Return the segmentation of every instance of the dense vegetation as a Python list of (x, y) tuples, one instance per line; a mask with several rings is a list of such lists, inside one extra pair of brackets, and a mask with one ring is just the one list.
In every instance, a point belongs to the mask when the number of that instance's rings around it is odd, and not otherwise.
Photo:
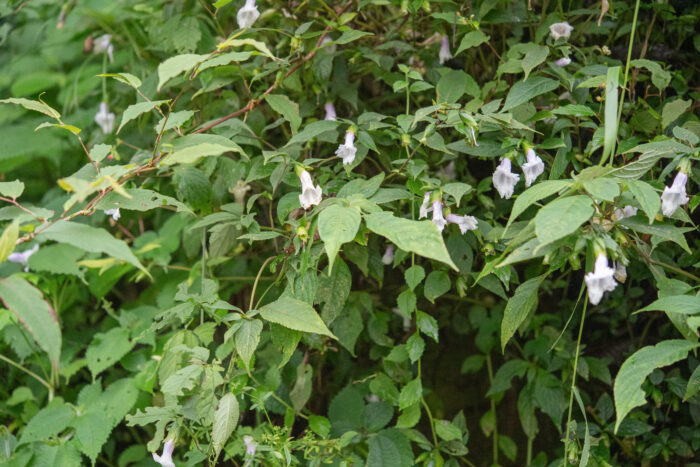
[(0, 464), (14, 466), (171, 465), (580, 466), (700, 465), (699, 235), (692, 217), (698, 203), (700, 4), (694, 1), (484, 0), (117, 0), (8, 0), (0, 8)]

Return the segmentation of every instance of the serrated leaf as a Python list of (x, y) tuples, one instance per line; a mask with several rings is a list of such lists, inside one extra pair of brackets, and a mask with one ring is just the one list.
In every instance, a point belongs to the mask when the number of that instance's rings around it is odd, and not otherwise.
[(302, 121), (299, 112), (299, 105), (291, 101), (286, 95), (268, 94), (265, 99), (272, 109), (283, 116), (289, 123), (293, 134), (297, 134), (297, 133)]
[(244, 320), (236, 332), (234, 340), (236, 350), (242, 358), (247, 369), (250, 369), (250, 362), (253, 355), (258, 346), (263, 326), (262, 321), (255, 319)]
[(125, 124), (132, 120), (137, 118), (143, 114), (151, 111), (157, 107), (165, 103), (169, 102), (169, 100), (161, 100), (159, 101), (142, 102), (130, 105), (124, 112), (118, 129), (117, 130), (117, 135), (121, 130)]
[(201, 62), (210, 57), (209, 55), (203, 54), (182, 54), (167, 59), (158, 66), (158, 81), (157, 90), (158, 92), (167, 81), (185, 72), (193, 69)]
[(312, 306), (305, 302), (291, 297), (283, 296), (277, 300), (260, 308), (260, 314), (262, 318), (268, 321), (273, 322), (294, 330), (325, 335), (336, 339), (335, 335), (331, 332)]
[(19, 444), (29, 443), (31, 442), (45, 440), (60, 433), (68, 427), (75, 417), (74, 409), (60, 401), (57, 400), (41, 410), (32, 417), (24, 428), (20, 437)]
[(546, 275), (541, 275), (530, 279), (518, 286), (513, 296), (509, 299), (504, 311), (501, 326), (501, 346), (503, 352), (507, 343), (530, 313), (537, 305), (539, 286)]
[(141, 80), (133, 74), (124, 72), (120, 73), (112, 73), (98, 74), (97, 77), (109, 77), (113, 78), (134, 88), (134, 89), (138, 89), (142, 84)]
[(689, 295), (674, 295), (670, 296), (665, 296), (658, 299), (637, 311), (638, 312), (653, 311), (662, 311), (690, 315), (700, 313), (700, 297)]
[(568, 180), (545, 180), (530, 187), (517, 197), (514, 204), (506, 228), (523, 212), (534, 203), (555, 193), (556, 193), (572, 184), (572, 182)]
[(96, 412), (89, 412), (79, 416), (73, 423), (76, 430), (76, 436), (79, 442), (79, 449), (90, 458), (93, 465), (103, 446), (107, 441), (112, 429), (111, 421), (103, 414)]
[(558, 199), (549, 203), (540, 210), (535, 217), (535, 229), (538, 240), (543, 244), (549, 243), (564, 237), (574, 232), (593, 215), (594, 211), (592, 201), (589, 197), (582, 195), (576, 195)]
[(20, 197), (24, 190), (25, 186), (23, 182), (19, 180), (15, 180), (10, 182), (0, 182), (0, 195), (14, 199)]
[(117, 327), (105, 333), (96, 333), (92, 342), (87, 349), (86, 354), (87, 365), (94, 378), (100, 373), (116, 363), (134, 347), (135, 343), (129, 339), (129, 333), (128, 329)]
[(407, 284), (411, 290), (414, 290), (417, 285), (425, 278), (425, 272), (424, 268), (418, 265), (415, 265), (408, 269), (407, 269), (404, 275)]
[(9, 98), (0, 100), (0, 103), (13, 104), (20, 105), (26, 109), (36, 111), (44, 114), (55, 119), (60, 119), (61, 114), (57, 111), (43, 102), (22, 98)]
[(83, 275), (77, 263), (80, 258), (86, 254), (84, 250), (78, 248), (67, 244), (60, 243), (58, 244), (42, 246), (32, 255), (28, 259), (28, 267), (33, 271), (43, 271), (55, 274), (70, 274), (82, 277)]
[(8, 225), (4, 230), (0, 238), (0, 263), (4, 262), (10, 255), (13, 251), (17, 240), (19, 235), (19, 223), (15, 220)]
[(693, 101), (689, 100), (676, 99), (672, 101), (665, 104), (662, 111), (662, 129), (666, 129), (669, 125), (679, 118), (682, 114), (686, 112), (691, 105)]
[(464, 35), (456, 52), (455, 51), (455, 56), (460, 54), (463, 51), (473, 47), (476, 47), (483, 43), (488, 41), (491, 37), (478, 30), (472, 31)]
[(693, 228), (682, 228), (669, 224), (660, 223), (658, 222), (650, 225), (634, 217), (629, 217), (618, 221), (618, 223), (638, 232), (658, 237), (661, 241), (671, 241), (677, 244), (690, 254), (692, 253), (684, 236), (684, 233), (694, 230)]
[(164, 195), (152, 190), (139, 188), (129, 188), (124, 191), (131, 197), (125, 197), (118, 193), (114, 192), (109, 193), (98, 203), (97, 208), (103, 210), (112, 209), (116, 207), (124, 210), (145, 211), (163, 207), (170, 206), (177, 208), (177, 212), (185, 212), (189, 214), (193, 214), (192, 210), (185, 204), (172, 197)]
[(232, 62), (241, 62), (245, 61), (253, 55), (253, 52), (249, 51), (244, 51), (242, 52), (233, 52), (218, 54), (201, 62), (197, 68), (197, 73), (198, 73), (209, 68), (228, 65)]
[(361, 216), (359, 210), (353, 207), (344, 207), (336, 204), (330, 206), (322, 211), (319, 215), (318, 224), (319, 234), (324, 244), (325, 249), (327, 253), (329, 262), (329, 272), (332, 272), (333, 263), (341, 245), (353, 240), (359, 228), (361, 221)]
[(216, 458), (225, 445), (238, 422), (239, 416), (239, 404), (236, 396), (232, 393), (226, 393), (219, 401), (214, 417), (214, 422), (212, 428), (212, 443), (214, 447)]
[(549, 54), (549, 46), (534, 46), (527, 52), (523, 58), (522, 62), (522, 66), (524, 73), (524, 81), (527, 80), (530, 73), (533, 69), (539, 65), (544, 62)]

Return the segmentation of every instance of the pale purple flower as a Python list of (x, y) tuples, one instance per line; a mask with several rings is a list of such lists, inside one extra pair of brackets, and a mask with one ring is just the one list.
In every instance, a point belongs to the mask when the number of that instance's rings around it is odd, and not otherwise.
[(454, 214), (448, 214), (446, 217), (447, 222), (457, 224), (462, 234), (466, 234), (467, 231), (472, 230), (476, 230), (478, 227), (478, 222), (476, 218), (472, 216), (465, 215), (461, 216)]
[(258, 444), (254, 439), (253, 437), (249, 435), (244, 435), (243, 438), (246, 450), (246, 456), (255, 456)]
[(560, 67), (564, 67), (570, 64), (571, 63), (571, 59), (568, 57), (563, 57), (555, 61), (555, 65)]
[(501, 198), (508, 199), (513, 195), (514, 188), (519, 180), (519, 175), (515, 174), (511, 172), (511, 162), (509, 158), (504, 158), (495, 171), (492, 178), (493, 184), (497, 190)]
[(7, 259), (8, 261), (21, 264), (25, 267), (25, 271), (28, 271), (27, 265), (29, 258), (38, 250), (39, 246), (35, 244), (33, 248), (20, 252), (14, 252), (9, 255)]
[(450, 181), (455, 180), (456, 176), (456, 170), (455, 172), (456, 167), (454, 161), (450, 161), (447, 165), (439, 169), (439, 175), (445, 179)]
[(107, 104), (101, 101), (100, 105), (100, 109), (96, 115), (95, 114), (94, 120), (101, 128), (102, 132), (105, 134), (110, 134), (114, 131), (115, 117), (114, 113), (109, 112), (109, 108)]
[(619, 221), (625, 218), (635, 216), (639, 210), (635, 207), (630, 205), (626, 205), (621, 209), (616, 207), (613, 212), (615, 220)]
[(163, 446), (163, 452), (161, 456), (155, 453), (152, 454), (154, 461), (158, 463), (163, 467), (176, 467), (172, 459), (172, 454), (174, 447), (174, 440), (167, 440)]
[(526, 155), (527, 161), (522, 167), (525, 177), (525, 184), (527, 188), (534, 182), (536, 178), (544, 172), (544, 164), (541, 158), (537, 156), (533, 148), (528, 148)]
[(568, 39), (573, 31), (574, 27), (567, 22), (561, 22), (552, 24), (549, 28), (551, 37), (556, 41), (560, 38)]
[(328, 120), (335, 121), (337, 120), (337, 115), (334, 106), (332, 102), (327, 102), (324, 107), (325, 109), (325, 116), (324, 120)]
[(430, 205), (430, 197), (432, 192), (430, 191), (429, 191), (425, 193), (424, 198), (419, 210), (419, 219), (421, 219), (425, 217), (427, 217), (429, 212), (432, 211), (432, 207)]
[(260, 14), (256, 6), (256, 0), (246, 0), (245, 5), (238, 11), (237, 16), (237, 21), (240, 29), (244, 29), (249, 28), (253, 25), (260, 15)]
[(104, 214), (110, 216), (111, 216), (114, 221), (118, 221), (120, 217), (120, 211), (118, 207), (116, 208), (104, 210)]
[(393, 246), (389, 245), (386, 249), (382, 257), (382, 263), (385, 265), (389, 265), (393, 263), (394, 259), (395, 250)]
[(251, 186), (247, 184), (241, 179), (239, 179), (236, 184), (236, 186), (230, 191), (233, 193), (234, 197), (236, 203), (243, 205), (245, 204), (245, 200), (246, 194), (250, 189), (251, 191)]
[(608, 258), (601, 253), (597, 255), (593, 271), (586, 274), (584, 278), (588, 291), (588, 295), (591, 305), (597, 305), (606, 291), (612, 291), (616, 288), (617, 284), (614, 278), (615, 270), (608, 266)]
[(437, 227), (440, 232), (442, 232), (447, 222), (443, 216), (442, 209), (442, 205), (441, 201), (437, 200), (432, 203), (433, 211), (433, 216), (432, 221)]
[(687, 174), (683, 172), (679, 171), (675, 177), (671, 187), (666, 186), (661, 197), (661, 206), (663, 215), (668, 217), (672, 215), (679, 206), (688, 202), (689, 198), (686, 193)]
[(352, 164), (355, 158), (356, 152), (357, 150), (354, 144), (355, 133), (351, 131), (348, 131), (345, 136), (345, 142), (338, 147), (335, 154), (342, 159), (344, 165)]
[(107, 52), (108, 58), (109, 56), (110, 63), (114, 63), (113, 51), (114, 49), (111, 43), (111, 34), (105, 34), (95, 39), (94, 44), (93, 53), (100, 53)]
[(441, 47), (439, 53), (439, 63), (442, 64), (451, 59), (452, 57), (449, 44), (449, 40), (447, 36), (443, 34), (441, 42)]
[(299, 175), (302, 186), (302, 194), (299, 195), (299, 199), (301, 206), (305, 209), (309, 209), (312, 205), (317, 205), (321, 202), (322, 192), (320, 185), (314, 186), (310, 175), (306, 170), (302, 170), (301, 174)]

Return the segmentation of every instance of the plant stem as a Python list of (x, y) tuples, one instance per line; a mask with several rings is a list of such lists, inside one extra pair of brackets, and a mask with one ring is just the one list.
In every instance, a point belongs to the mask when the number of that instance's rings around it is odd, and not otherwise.
[(270, 256), (265, 260), (263, 264), (259, 270), (254, 282), (249, 305), (249, 310), (253, 309), (255, 294), (257, 287), (258, 283), (265, 268), (268, 263), (277, 256)]
[[(493, 442), (493, 464), (498, 466), (498, 433), (496, 411), (496, 404), (494, 399), (490, 397), (490, 409), (493, 414), (494, 421)], [(490, 352), (486, 356), (487, 369), (488, 373), (490, 387), (493, 383), (493, 370)]]
[(568, 449), (570, 436), (569, 435), (569, 429), (571, 421), (573, 402), (575, 386), (580, 348), (584, 324), (588, 301), (588, 295), (585, 295), (581, 319), (580, 323), (576, 349), (574, 361), (570, 395), (569, 402), (567, 421), (565, 428), (564, 463), (564, 467), (567, 467), (568, 463)]
[(0, 360), (4, 361), (9, 364), (31, 376), (47, 388), (49, 392), (49, 400), (53, 400), (54, 387), (48, 382), (46, 380), (30, 370), (8, 358), (0, 354)]

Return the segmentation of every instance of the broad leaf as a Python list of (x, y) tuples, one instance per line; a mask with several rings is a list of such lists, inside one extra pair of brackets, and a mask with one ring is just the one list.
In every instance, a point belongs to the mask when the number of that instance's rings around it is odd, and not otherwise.
[(532, 100), (536, 97), (547, 92), (555, 90), (559, 87), (559, 82), (552, 79), (537, 76), (525, 81), (520, 81), (513, 85), (506, 98), (504, 106), (502, 110), (504, 112)]
[(637, 312), (652, 311), (662, 311), (690, 315), (700, 313), (700, 297), (691, 295), (675, 295), (671, 296), (665, 296), (658, 299)]
[(260, 314), (264, 320), (276, 323), (291, 329), (300, 331), (325, 335), (336, 339), (335, 335), (331, 332), (312, 306), (305, 302), (291, 297), (284, 296), (273, 302), (260, 308)]
[(540, 284), (546, 275), (541, 275), (528, 280), (520, 285), (516, 290), (514, 295), (509, 299), (504, 311), (501, 326), (501, 346), (503, 351), (507, 343), (530, 313), (536, 307), (538, 300), (538, 292)]
[(582, 195), (576, 195), (558, 199), (549, 203), (539, 211), (535, 218), (535, 229), (537, 237), (542, 244), (549, 243), (566, 236), (574, 232), (593, 215), (594, 209), (590, 198)]
[(299, 112), (299, 105), (293, 102), (285, 95), (271, 94), (267, 94), (265, 99), (270, 107), (276, 112), (282, 115), (289, 123), (293, 134), (296, 134), (301, 124), (301, 118)]
[(329, 271), (332, 272), (333, 263), (341, 245), (353, 240), (359, 228), (361, 221), (361, 216), (359, 210), (353, 207), (344, 207), (336, 204), (330, 206), (322, 211), (319, 216), (318, 223), (319, 234), (324, 243), (329, 261)]
[(556, 193), (572, 184), (572, 182), (568, 180), (545, 180), (530, 187), (517, 197), (513, 206), (507, 225), (508, 226), (523, 212), (530, 206), (536, 202), (553, 194)]
[(169, 102), (169, 100), (162, 100), (158, 101), (142, 102), (130, 105), (123, 113), (121, 122), (117, 130), (117, 134), (119, 133), (125, 124), (132, 120), (137, 118), (143, 114), (151, 111), (157, 107), (165, 103)]
[(232, 393), (226, 393), (220, 400), (215, 412), (211, 438), (217, 458), (220, 452), (226, 444), (231, 434), (237, 425), (239, 417), (239, 404), (236, 396)]
[(649, 224), (652, 224), (656, 215), (661, 207), (661, 202), (659, 194), (648, 183), (635, 180), (628, 180), (626, 183), (628, 187), (639, 203), (649, 220)]

